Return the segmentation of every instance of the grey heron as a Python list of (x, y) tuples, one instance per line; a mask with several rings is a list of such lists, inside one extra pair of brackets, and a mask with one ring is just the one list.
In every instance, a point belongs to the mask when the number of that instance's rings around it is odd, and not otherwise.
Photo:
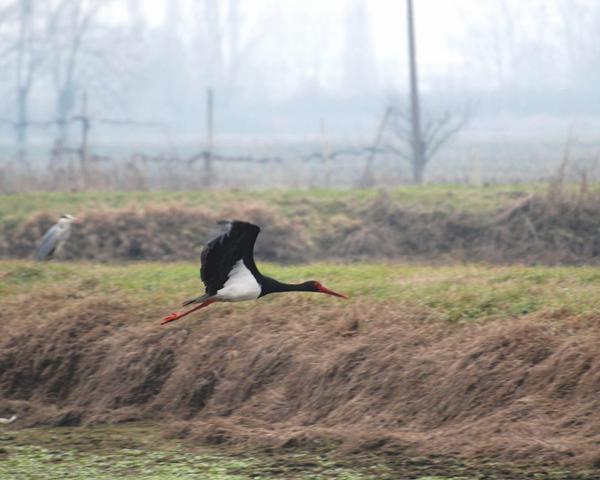
[(44, 236), (36, 255), (36, 259), (39, 261), (49, 260), (53, 255), (59, 251), (71, 234), (71, 224), (78, 221), (76, 218), (69, 214), (62, 214), (59, 219), (58, 222), (47, 231)]

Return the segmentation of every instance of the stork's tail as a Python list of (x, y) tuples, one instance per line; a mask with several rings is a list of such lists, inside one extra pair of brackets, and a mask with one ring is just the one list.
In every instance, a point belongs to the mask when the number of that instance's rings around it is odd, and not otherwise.
[(201, 303), (205, 301), (210, 298), (210, 295), (206, 294), (203, 295), (195, 298), (194, 298), (187, 300), (183, 302), (182, 306), (186, 306), (197, 303)]

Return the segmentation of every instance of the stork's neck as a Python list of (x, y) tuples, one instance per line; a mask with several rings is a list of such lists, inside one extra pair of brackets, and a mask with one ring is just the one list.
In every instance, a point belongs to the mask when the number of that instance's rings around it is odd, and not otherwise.
[(263, 276), (260, 281), (261, 289), (261, 296), (273, 293), (290, 292), (310, 292), (315, 290), (311, 286), (311, 282), (306, 282), (298, 284), (290, 284), (281, 282), (272, 278)]

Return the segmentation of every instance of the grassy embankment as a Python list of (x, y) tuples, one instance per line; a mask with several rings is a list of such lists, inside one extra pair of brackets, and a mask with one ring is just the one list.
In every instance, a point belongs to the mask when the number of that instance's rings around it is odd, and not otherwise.
[(517, 184), (483, 187), (432, 185), (424, 188), (408, 186), (389, 189), (328, 189), (292, 190), (270, 189), (258, 191), (242, 191), (146, 192), (84, 192), (74, 193), (54, 192), (24, 193), (4, 195), (0, 197), (0, 220), (18, 220), (40, 211), (47, 211), (57, 215), (66, 212), (74, 214), (100, 209), (117, 209), (131, 207), (160, 206), (203, 207), (210, 209), (217, 210), (229, 204), (244, 204), (248, 202), (261, 202), (285, 213), (292, 212), (295, 207), (307, 201), (318, 208), (318, 213), (326, 215), (342, 208), (364, 203), (374, 199), (384, 191), (394, 200), (400, 202), (408, 207), (412, 206), (427, 209), (470, 212), (491, 211), (508, 204), (515, 199), (544, 189), (543, 185), (524, 185)]
[[(134, 478), (138, 479), (171, 478), (243, 479), (250, 478), (339, 478), (343, 479), (396, 478), (400, 475), (426, 479), (479, 479), (477, 462), (443, 461), (436, 457), (416, 459), (408, 464), (394, 465), (393, 459), (366, 455), (348, 460), (327, 452), (319, 454), (296, 451), (272, 456), (263, 453), (227, 454), (214, 449), (191, 448), (190, 444), (161, 438), (159, 427), (133, 424), (115, 427), (45, 428), (0, 432), (0, 474), (11, 474), (13, 478), (97, 478)], [(270, 264), (263, 265), (264, 272), (288, 281), (316, 278), (335, 289), (349, 294), (352, 299), (342, 304), (350, 310), (379, 303), (393, 305), (395, 310), (419, 311), (426, 321), (458, 324), (495, 322), (542, 313), (560, 324), (562, 318), (586, 317), (594, 314), (600, 304), (600, 273), (595, 268), (493, 267), (482, 265), (435, 267), (391, 264), (319, 264), (285, 268)], [(120, 266), (83, 263), (56, 263), (38, 264), (22, 261), (1, 261), (0, 266), (0, 298), (4, 311), (2, 331), (10, 332), (11, 326), (20, 321), (19, 308), (35, 299), (68, 302), (96, 296), (125, 302), (132, 310), (132, 322), (156, 322), (176, 304), (199, 290), (196, 266), (182, 263), (148, 263)], [(592, 478), (583, 473), (576, 477), (559, 466), (546, 465), (543, 469), (532, 467), (528, 474), (543, 478)], [(487, 478), (510, 478), (522, 469), (496, 462), (482, 466)], [(285, 308), (286, 295), (262, 299), (267, 312)], [(310, 305), (312, 316), (337, 300), (316, 295)], [(44, 322), (44, 311), (23, 320), (29, 322)], [(202, 315), (187, 320), (187, 326), (202, 323)], [(252, 303), (232, 307), (242, 310), (254, 308)]]
[[(415, 478), (477, 478), (478, 465), (451, 460), (446, 466), (437, 459), (416, 460), (408, 469), (405, 463), (397, 469), (389, 459), (363, 457), (360, 462), (342, 461), (333, 457), (297, 452), (282, 456), (224, 455), (215, 450), (191, 449), (190, 444), (162, 438), (158, 427), (132, 424), (116, 427), (50, 428), (0, 432), (0, 476), (13, 475), (7, 478), (125, 478), (209, 478), (213, 479), (278, 478), (398, 478), (401, 474)], [(343, 265), (321, 263), (295, 267), (261, 264), (264, 273), (288, 281), (318, 279), (331, 288), (349, 294), (351, 298), (342, 308), (353, 310), (384, 303), (397, 311), (418, 312), (421, 320), (457, 325), (484, 324), (539, 315), (549, 319), (548, 325), (561, 323), (563, 319), (592, 318), (598, 314), (600, 299), (600, 272), (594, 267), (534, 267), (512, 266), (489, 267), (483, 264), (444, 266), (424, 266), (388, 263)], [(37, 300), (54, 305), (94, 297), (122, 302), (132, 311), (131, 322), (157, 322), (184, 299), (201, 291), (197, 268), (193, 263), (138, 263), (123, 265), (101, 265), (83, 262), (39, 264), (23, 261), (5, 260), (0, 262), (0, 301), (3, 311), (0, 333), (8, 333), (17, 322), (44, 323), (45, 311), (34, 312)], [(102, 209), (175, 205), (219, 209), (231, 203), (260, 202), (284, 213), (293, 213), (303, 203), (310, 204), (310, 215), (320, 222), (328, 221), (326, 216), (373, 199), (381, 193), (377, 190), (291, 191), (268, 190), (263, 192), (171, 193), (48, 193), (8, 195), (0, 198), (0, 222), (19, 221), (39, 211), (80, 213)], [(409, 187), (390, 190), (388, 195), (410, 207), (458, 212), (496, 212), (535, 191), (539, 187), (521, 186), (480, 188), (435, 186), (422, 189)], [(576, 477), (551, 464), (543, 468), (533, 467), (526, 474), (540, 478), (594, 478), (593, 473)], [(514, 478), (519, 469), (497, 463), (482, 466), (488, 478)], [(282, 295), (261, 300), (267, 312), (285, 309), (286, 297)], [(310, 303), (311, 314), (316, 314), (338, 300), (316, 295)], [(203, 321), (200, 315), (187, 319), (186, 325), (197, 325)], [(254, 308), (252, 303), (231, 307), (240, 311)], [(27, 318), (19, 317), (22, 310)]]

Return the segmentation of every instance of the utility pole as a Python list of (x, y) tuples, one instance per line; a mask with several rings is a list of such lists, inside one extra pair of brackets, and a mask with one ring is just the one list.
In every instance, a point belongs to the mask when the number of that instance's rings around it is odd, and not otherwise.
[(416, 58), (416, 51), (414, 25), (413, 6), (413, 0), (407, 0), (407, 6), (408, 37), (409, 55), (410, 89), (411, 111), (412, 145), (413, 159), (412, 157), (413, 179), (414, 184), (421, 184), (423, 180), (423, 174), (425, 166), (424, 147), (421, 130), (420, 106), (418, 86), (418, 76)]

